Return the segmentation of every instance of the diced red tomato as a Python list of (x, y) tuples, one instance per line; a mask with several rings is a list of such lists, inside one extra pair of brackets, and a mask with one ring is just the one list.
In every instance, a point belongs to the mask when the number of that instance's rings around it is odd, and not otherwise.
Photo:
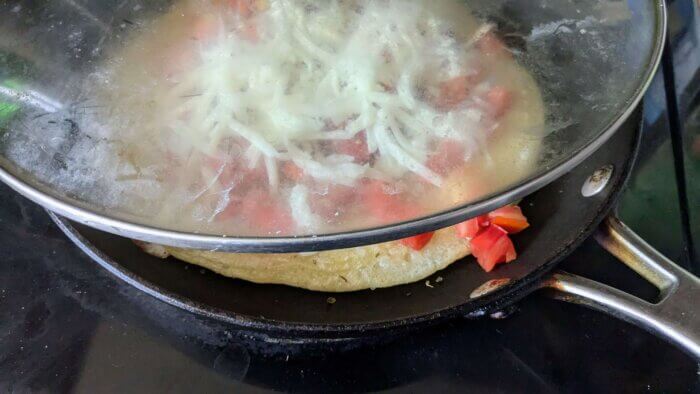
[(223, 161), (217, 158), (209, 156), (204, 156), (202, 160), (205, 166), (215, 171), (218, 171), (219, 169), (224, 163)]
[(370, 158), (370, 153), (368, 149), (365, 131), (360, 131), (354, 138), (347, 140), (343, 140), (333, 141), (332, 145), (335, 152), (354, 157), (356, 162), (362, 164), (367, 163)]
[(225, 186), (229, 186), (236, 181), (237, 165), (232, 162), (227, 162), (217, 158), (211, 157), (204, 157), (204, 164), (217, 174), (221, 173), (218, 178), (218, 183)]
[(400, 199), (394, 199), (391, 207), (390, 207), (377, 217), (387, 223), (391, 223), (404, 221), (418, 217), (420, 213), (420, 210), (412, 204), (409, 203)]
[(440, 91), (435, 103), (438, 108), (442, 110), (450, 110), (457, 106), (467, 99), (471, 90), (481, 77), (480, 73), (475, 73), (477, 74), (466, 75), (455, 77), (440, 84)]
[(230, 199), (227, 206), (216, 216), (216, 221), (224, 221), (232, 219), (240, 214), (241, 214), (241, 210), (242, 202), (239, 198), (237, 198), (230, 193), (229, 196)]
[(291, 214), (287, 208), (267, 192), (261, 189), (254, 189), (249, 191), (240, 205), (240, 214), (248, 221), (251, 226), (256, 228), (260, 233), (287, 234), (292, 230), (294, 224)]
[(495, 34), (491, 33), (487, 33), (478, 41), (476, 45), (479, 50), (487, 56), (511, 55), (507, 47)]
[(252, 19), (256, 14), (268, 8), (266, 0), (212, 0), (218, 5), (227, 7), (242, 18), (244, 22), (238, 31), (238, 34), (245, 39), (252, 42), (256, 42), (259, 40), (259, 36), (257, 26)]
[(517, 255), (512, 240), (507, 236), (503, 236), (498, 239), (493, 246), (489, 249), (485, 255), (479, 255), (477, 260), (482, 267), (486, 272), (490, 272), (497, 265), (503, 263), (508, 263), (514, 261), (517, 257)]
[(455, 228), (459, 237), (464, 238), (473, 238), (492, 223), (498, 226), (506, 231), (510, 234), (514, 234), (520, 232), (529, 227), (527, 219), (522, 213), (521, 207), (515, 206), (506, 206), (493, 211), (488, 214), (477, 217), (456, 225)]
[(217, 158), (210, 157), (206, 157), (203, 162), (214, 171), (218, 173), (221, 172), (218, 178), (218, 183), (227, 187), (235, 184), (244, 187), (254, 186), (259, 183), (267, 181), (267, 172), (265, 167), (261, 165), (251, 169), (245, 164), (233, 162), (227, 162)]
[(346, 204), (350, 202), (355, 198), (356, 194), (356, 190), (351, 187), (340, 185), (329, 185), (328, 191), (326, 197), (331, 201), (337, 204)]
[(301, 181), (304, 177), (304, 170), (291, 161), (286, 161), (282, 166), (282, 172), (284, 176), (288, 179), (292, 181), (297, 182)]
[(353, 188), (341, 185), (329, 185), (326, 194), (314, 194), (312, 197), (310, 202), (312, 210), (326, 219), (334, 219), (341, 214), (345, 212), (356, 196), (357, 191)]
[(472, 252), (480, 265), (486, 272), (492, 271), (497, 264), (511, 262), (517, 257), (514, 246), (506, 231), (500, 227), (492, 223), (484, 230), (472, 239), (470, 243)]
[(269, 7), (268, 0), (224, 0), (225, 4), (226, 4), (233, 10), (240, 15), (245, 18), (249, 18), (260, 12), (265, 10)]
[(245, 186), (252, 186), (264, 184), (267, 185), (268, 179), (266, 167), (263, 165), (259, 165), (252, 169), (245, 165), (240, 165), (239, 170), (242, 174), (241, 184)]
[(530, 226), (527, 220), (519, 206), (507, 206), (498, 209), (486, 215), (471, 219), (455, 226), (458, 236), (471, 239), (470, 243), (473, 254), (481, 266), (486, 272), (490, 272), (498, 264), (512, 262), (517, 256), (513, 243), (508, 234), (517, 233)]
[(477, 219), (474, 218), (458, 224), (455, 227), (458, 237), (462, 238), (466, 238), (470, 239), (474, 237), (481, 231), (481, 227), (478, 223)]
[(385, 223), (397, 222), (414, 218), (419, 215), (419, 210), (417, 206), (408, 202), (399, 195), (386, 193), (383, 182), (377, 181), (368, 181), (363, 184), (361, 192), (362, 197), (369, 213), (381, 221)]
[(245, 18), (252, 16), (255, 10), (255, 0), (228, 0), (229, 5), (234, 11), (240, 15)]
[(404, 245), (418, 251), (422, 250), (430, 241), (434, 237), (434, 232), (427, 233), (421, 234), (403, 239), (400, 242)]
[(457, 233), (458, 237), (472, 239), (477, 235), (485, 228), (490, 224), (489, 219), (487, 215), (483, 215), (478, 217), (470, 219), (455, 226)]
[(386, 209), (392, 206), (392, 203), (396, 200), (394, 196), (385, 193), (383, 183), (378, 181), (367, 181), (363, 186), (361, 192), (363, 199), (363, 201), (366, 205), (368, 210), (373, 216), (381, 218), (386, 215)]
[(496, 225), (492, 225), (490, 224), (473, 239), (472, 240), (471, 244), (473, 251), (484, 251), (490, 248), (500, 237), (508, 235), (507, 231)]
[(498, 209), (488, 214), (488, 216), (492, 223), (502, 228), (511, 234), (519, 233), (530, 226), (527, 219), (523, 214), (521, 208), (517, 206), (507, 206)]
[(465, 149), (461, 142), (453, 139), (444, 139), (439, 144), (435, 153), (428, 158), (427, 165), (428, 168), (441, 175), (446, 175), (453, 170), (464, 164), (464, 157)]
[(202, 41), (206, 41), (214, 37), (217, 33), (220, 27), (219, 25), (219, 21), (215, 15), (209, 14), (205, 14), (195, 17), (192, 26), (192, 37), (197, 40)]
[(485, 99), (487, 103), (489, 112), (491, 112), (495, 118), (499, 118), (505, 114), (509, 110), (512, 105), (513, 99), (513, 95), (510, 91), (505, 88), (500, 86), (494, 87), (486, 93)]

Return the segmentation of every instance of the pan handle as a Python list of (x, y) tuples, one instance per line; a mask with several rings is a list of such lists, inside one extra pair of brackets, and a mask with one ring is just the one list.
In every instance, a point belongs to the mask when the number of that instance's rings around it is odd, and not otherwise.
[(549, 289), (549, 294), (557, 299), (586, 306), (609, 314), (643, 328), (650, 332), (658, 335), (681, 348), (691, 355), (700, 359), (700, 280), (662, 255), (642, 239), (617, 218), (612, 216), (604, 220), (595, 236), (598, 243), (613, 255), (658, 288), (660, 292), (658, 301), (651, 303), (619, 290), (589, 279), (563, 272), (555, 273), (545, 281), (544, 287)]

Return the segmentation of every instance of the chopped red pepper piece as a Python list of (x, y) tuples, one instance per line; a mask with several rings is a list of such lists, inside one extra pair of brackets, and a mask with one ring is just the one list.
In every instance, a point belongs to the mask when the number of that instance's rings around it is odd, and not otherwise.
[(404, 245), (418, 251), (422, 250), (430, 241), (434, 237), (434, 232), (427, 233), (421, 234), (403, 239), (400, 242)]
[(487, 228), (471, 240), (471, 246), (472, 252), (480, 265), (486, 272), (490, 272), (497, 264), (510, 262), (516, 259), (516, 255), (515, 248), (506, 231), (500, 227), (494, 224), (490, 224)]
[(517, 206), (507, 206), (498, 209), (488, 214), (488, 216), (492, 223), (498, 225), (509, 233), (512, 234), (518, 233), (529, 227), (528, 219), (523, 214), (521, 208)]

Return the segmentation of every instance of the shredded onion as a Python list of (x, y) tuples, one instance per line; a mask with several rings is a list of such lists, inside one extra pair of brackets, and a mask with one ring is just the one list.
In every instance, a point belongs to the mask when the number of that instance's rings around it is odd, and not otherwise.
[[(466, 49), (474, 42), (460, 43), (443, 34), (449, 27), (444, 20), (432, 14), (424, 4), (392, 0), (379, 2), (363, 0), (362, 7), (355, 8), (347, 2), (332, 2), (314, 5), (314, 17), (309, 17), (304, 1), (270, 0), (268, 9), (255, 18), (262, 38), (253, 43), (235, 33), (221, 32), (211, 44), (201, 45), (198, 65), (179, 77), (169, 102), (176, 104), (169, 126), (200, 151), (211, 156), (226, 137), (240, 137), (252, 146), (245, 156), (251, 169), (258, 165), (259, 155), (263, 156), (270, 186), (274, 189), (279, 185), (277, 160), (291, 160), (311, 176), (320, 180), (350, 186), (366, 175), (370, 166), (349, 162), (338, 162), (319, 155), (322, 141), (349, 140), (365, 130), (368, 152), (388, 156), (380, 160), (386, 168), (399, 166), (385, 175), (410, 171), (439, 186), (443, 179), (423, 164), (430, 154), (431, 141), (447, 137), (469, 142), (472, 134), (482, 133), (474, 108), (455, 109), (472, 112), (469, 116), (453, 116), (442, 112), (424, 102), (417, 92), (426, 81), (441, 72), (450, 73), (458, 64), (462, 69), (466, 63)], [(329, 131), (323, 128), (327, 121), (345, 125)], [(477, 31), (474, 41), (492, 28), (488, 24)], [(300, 149), (301, 144), (310, 149)]]
[(316, 228), (322, 220), (312, 212), (309, 205), (308, 200), (309, 192), (305, 185), (297, 185), (292, 188), (289, 200), (293, 219), (294, 219), (298, 227), (302, 230), (311, 230)]

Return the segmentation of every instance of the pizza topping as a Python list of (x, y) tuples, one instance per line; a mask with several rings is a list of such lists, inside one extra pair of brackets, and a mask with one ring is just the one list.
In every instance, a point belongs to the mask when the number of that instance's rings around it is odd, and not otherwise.
[(416, 251), (420, 251), (427, 245), (434, 236), (434, 232), (427, 233), (421, 234), (403, 239), (400, 242), (404, 245)]
[(466, 221), (455, 226), (456, 231), (458, 236), (470, 240), (472, 253), (485, 271), (490, 272), (497, 264), (510, 262), (516, 259), (517, 255), (509, 234), (516, 234), (530, 226), (519, 205), (501, 207), (490, 213)]
[(488, 214), (488, 218), (490, 222), (501, 227), (510, 234), (515, 234), (520, 232), (529, 227), (528, 219), (523, 214), (521, 208), (518, 206), (507, 206), (498, 209)]
[(497, 225), (491, 224), (470, 240), (472, 252), (480, 266), (487, 272), (492, 271), (497, 264), (511, 262), (517, 258), (514, 246), (506, 231)]

